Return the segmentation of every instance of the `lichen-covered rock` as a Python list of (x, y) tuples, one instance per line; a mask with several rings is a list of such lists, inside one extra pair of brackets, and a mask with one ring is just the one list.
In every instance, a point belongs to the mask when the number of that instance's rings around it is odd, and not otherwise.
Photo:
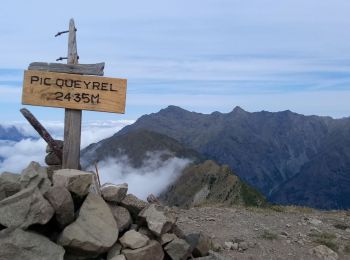
[(166, 208), (160, 205), (154, 204), (150, 204), (146, 207), (140, 212), (138, 217), (141, 223), (147, 223), (148, 228), (157, 236), (160, 237), (161, 235), (166, 233), (171, 230), (176, 221), (176, 218), (170, 213), (166, 210)]
[(76, 195), (81, 197), (85, 196), (89, 192), (89, 188), (91, 184), (93, 179), (93, 173), (78, 170), (70, 169), (62, 169), (54, 172), (53, 176), (53, 180), (54, 186), (63, 186)]
[(101, 188), (101, 192), (102, 196), (106, 201), (113, 202), (121, 202), (125, 197), (127, 193), (128, 189), (128, 184), (125, 183), (116, 185), (115, 184), (105, 183)]
[(0, 259), (7, 260), (63, 260), (65, 252), (62, 247), (52, 242), (47, 238), (38, 234), (31, 232), (27, 232), (20, 229), (6, 229), (0, 232)]
[(65, 227), (66, 226), (74, 221), (74, 205), (72, 197), (70, 193), (65, 187), (61, 186), (52, 186), (44, 195), (44, 197), (48, 200), (55, 211), (55, 217), (61, 228)]
[(27, 188), (1, 201), (0, 202), (0, 224), (7, 227), (17, 227), (26, 228), (33, 224), (45, 224), (51, 219), (54, 214), (54, 210), (48, 201), (43, 197), (41, 193), (37, 187), (30, 187), (32, 188)]
[(163, 260), (164, 256), (164, 254), (163, 250), (161, 246), (157, 241), (153, 240), (151, 240), (146, 246), (141, 248), (132, 250), (133, 249), (126, 249), (122, 250), (122, 254), (124, 254), (127, 260)]
[(104, 200), (98, 194), (89, 193), (80, 209), (78, 217), (76, 221), (67, 226), (60, 235), (57, 243), (61, 245), (74, 254), (92, 257), (95, 257), (102, 253), (106, 252), (114, 245), (118, 238), (118, 229), (117, 224), (112, 214), (110, 209)]

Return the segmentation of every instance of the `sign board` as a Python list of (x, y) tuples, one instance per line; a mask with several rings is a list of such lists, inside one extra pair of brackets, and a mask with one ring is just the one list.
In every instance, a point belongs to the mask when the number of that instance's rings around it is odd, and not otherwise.
[(30, 70), (25, 70), (24, 75), (22, 98), (22, 104), (53, 107), (58, 107), (81, 110), (89, 110), (106, 112), (125, 113), (125, 107), (127, 80), (123, 79), (103, 77), (72, 74), (40, 71)]

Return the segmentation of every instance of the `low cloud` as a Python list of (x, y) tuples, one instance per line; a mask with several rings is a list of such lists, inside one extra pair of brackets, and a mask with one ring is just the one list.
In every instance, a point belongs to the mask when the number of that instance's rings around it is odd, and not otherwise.
[(40, 164), (44, 164), (45, 150), (46, 144), (44, 140), (40, 139), (35, 140), (31, 139), (25, 139), (18, 142), (0, 142), (0, 157), (5, 158), (0, 164), (0, 172), (8, 171), (16, 173), (20, 173), (31, 161), (36, 161), (40, 163)]
[[(129, 193), (131, 193), (142, 199), (146, 199), (149, 194), (159, 195), (163, 190), (171, 184), (178, 178), (182, 171), (190, 162), (191, 160), (174, 157), (170, 158), (165, 161), (161, 159), (162, 153), (158, 152), (156, 153), (148, 154), (143, 162), (142, 167), (138, 168), (131, 166), (127, 157), (126, 156), (119, 158), (112, 158), (99, 162), (98, 169), (101, 181), (101, 184), (106, 183), (111, 183), (115, 184), (128, 183), (129, 187)], [(94, 167), (90, 165), (89, 169), (95, 171)]]
[[(44, 165), (45, 165), (44, 161), (46, 153), (46, 142), (40, 138), (33, 128), (27, 122), (14, 122), (2, 126), (15, 126), (24, 135), (34, 137), (24, 139), (18, 142), (13, 142), (4, 140), (0, 140), (0, 172), (8, 171), (18, 173), (28, 165), (32, 161), (36, 161)], [(82, 127), (81, 146), (82, 149), (90, 144), (111, 136), (127, 125), (133, 123), (133, 121), (122, 120), (120, 121), (92, 121), (83, 123)], [(54, 121), (42, 122), (42, 123), (48, 130), (55, 139), (63, 139), (63, 130), (64, 126), (63, 122)]]

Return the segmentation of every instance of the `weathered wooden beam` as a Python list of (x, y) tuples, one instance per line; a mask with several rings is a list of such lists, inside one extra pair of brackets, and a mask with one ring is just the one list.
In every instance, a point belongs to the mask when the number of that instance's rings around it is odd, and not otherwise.
[(95, 64), (72, 64), (52, 63), (38, 62), (34, 62), (29, 65), (28, 70), (48, 71), (53, 72), (66, 73), (73, 74), (90, 75), (103, 76), (104, 74), (104, 68), (105, 64), (104, 62)]
[[(64, 136), (63, 159), (63, 163), (62, 168), (75, 169), (80, 169), (80, 152), (81, 134), (82, 110), (65, 109), (65, 115)], [(68, 48), (68, 56), (67, 64), (77, 64), (78, 62), (77, 46), (76, 39), (76, 33), (74, 21), (75, 20), (71, 19), (69, 25)]]
[(28, 121), (38, 133), (47, 143), (49, 146), (61, 161), (62, 163), (62, 151), (57, 143), (52, 137), (42, 124), (41, 124), (29, 110), (25, 108), (23, 108), (19, 110), (22, 114)]

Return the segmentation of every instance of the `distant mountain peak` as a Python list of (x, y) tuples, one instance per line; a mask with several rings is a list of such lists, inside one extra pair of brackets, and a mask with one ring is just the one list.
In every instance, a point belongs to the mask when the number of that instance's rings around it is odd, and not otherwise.
[(239, 106), (238, 106), (234, 107), (234, 109), (230, 112), (233, 113), (247, 113), (247, 111), (246, 111), (242, 108)]

